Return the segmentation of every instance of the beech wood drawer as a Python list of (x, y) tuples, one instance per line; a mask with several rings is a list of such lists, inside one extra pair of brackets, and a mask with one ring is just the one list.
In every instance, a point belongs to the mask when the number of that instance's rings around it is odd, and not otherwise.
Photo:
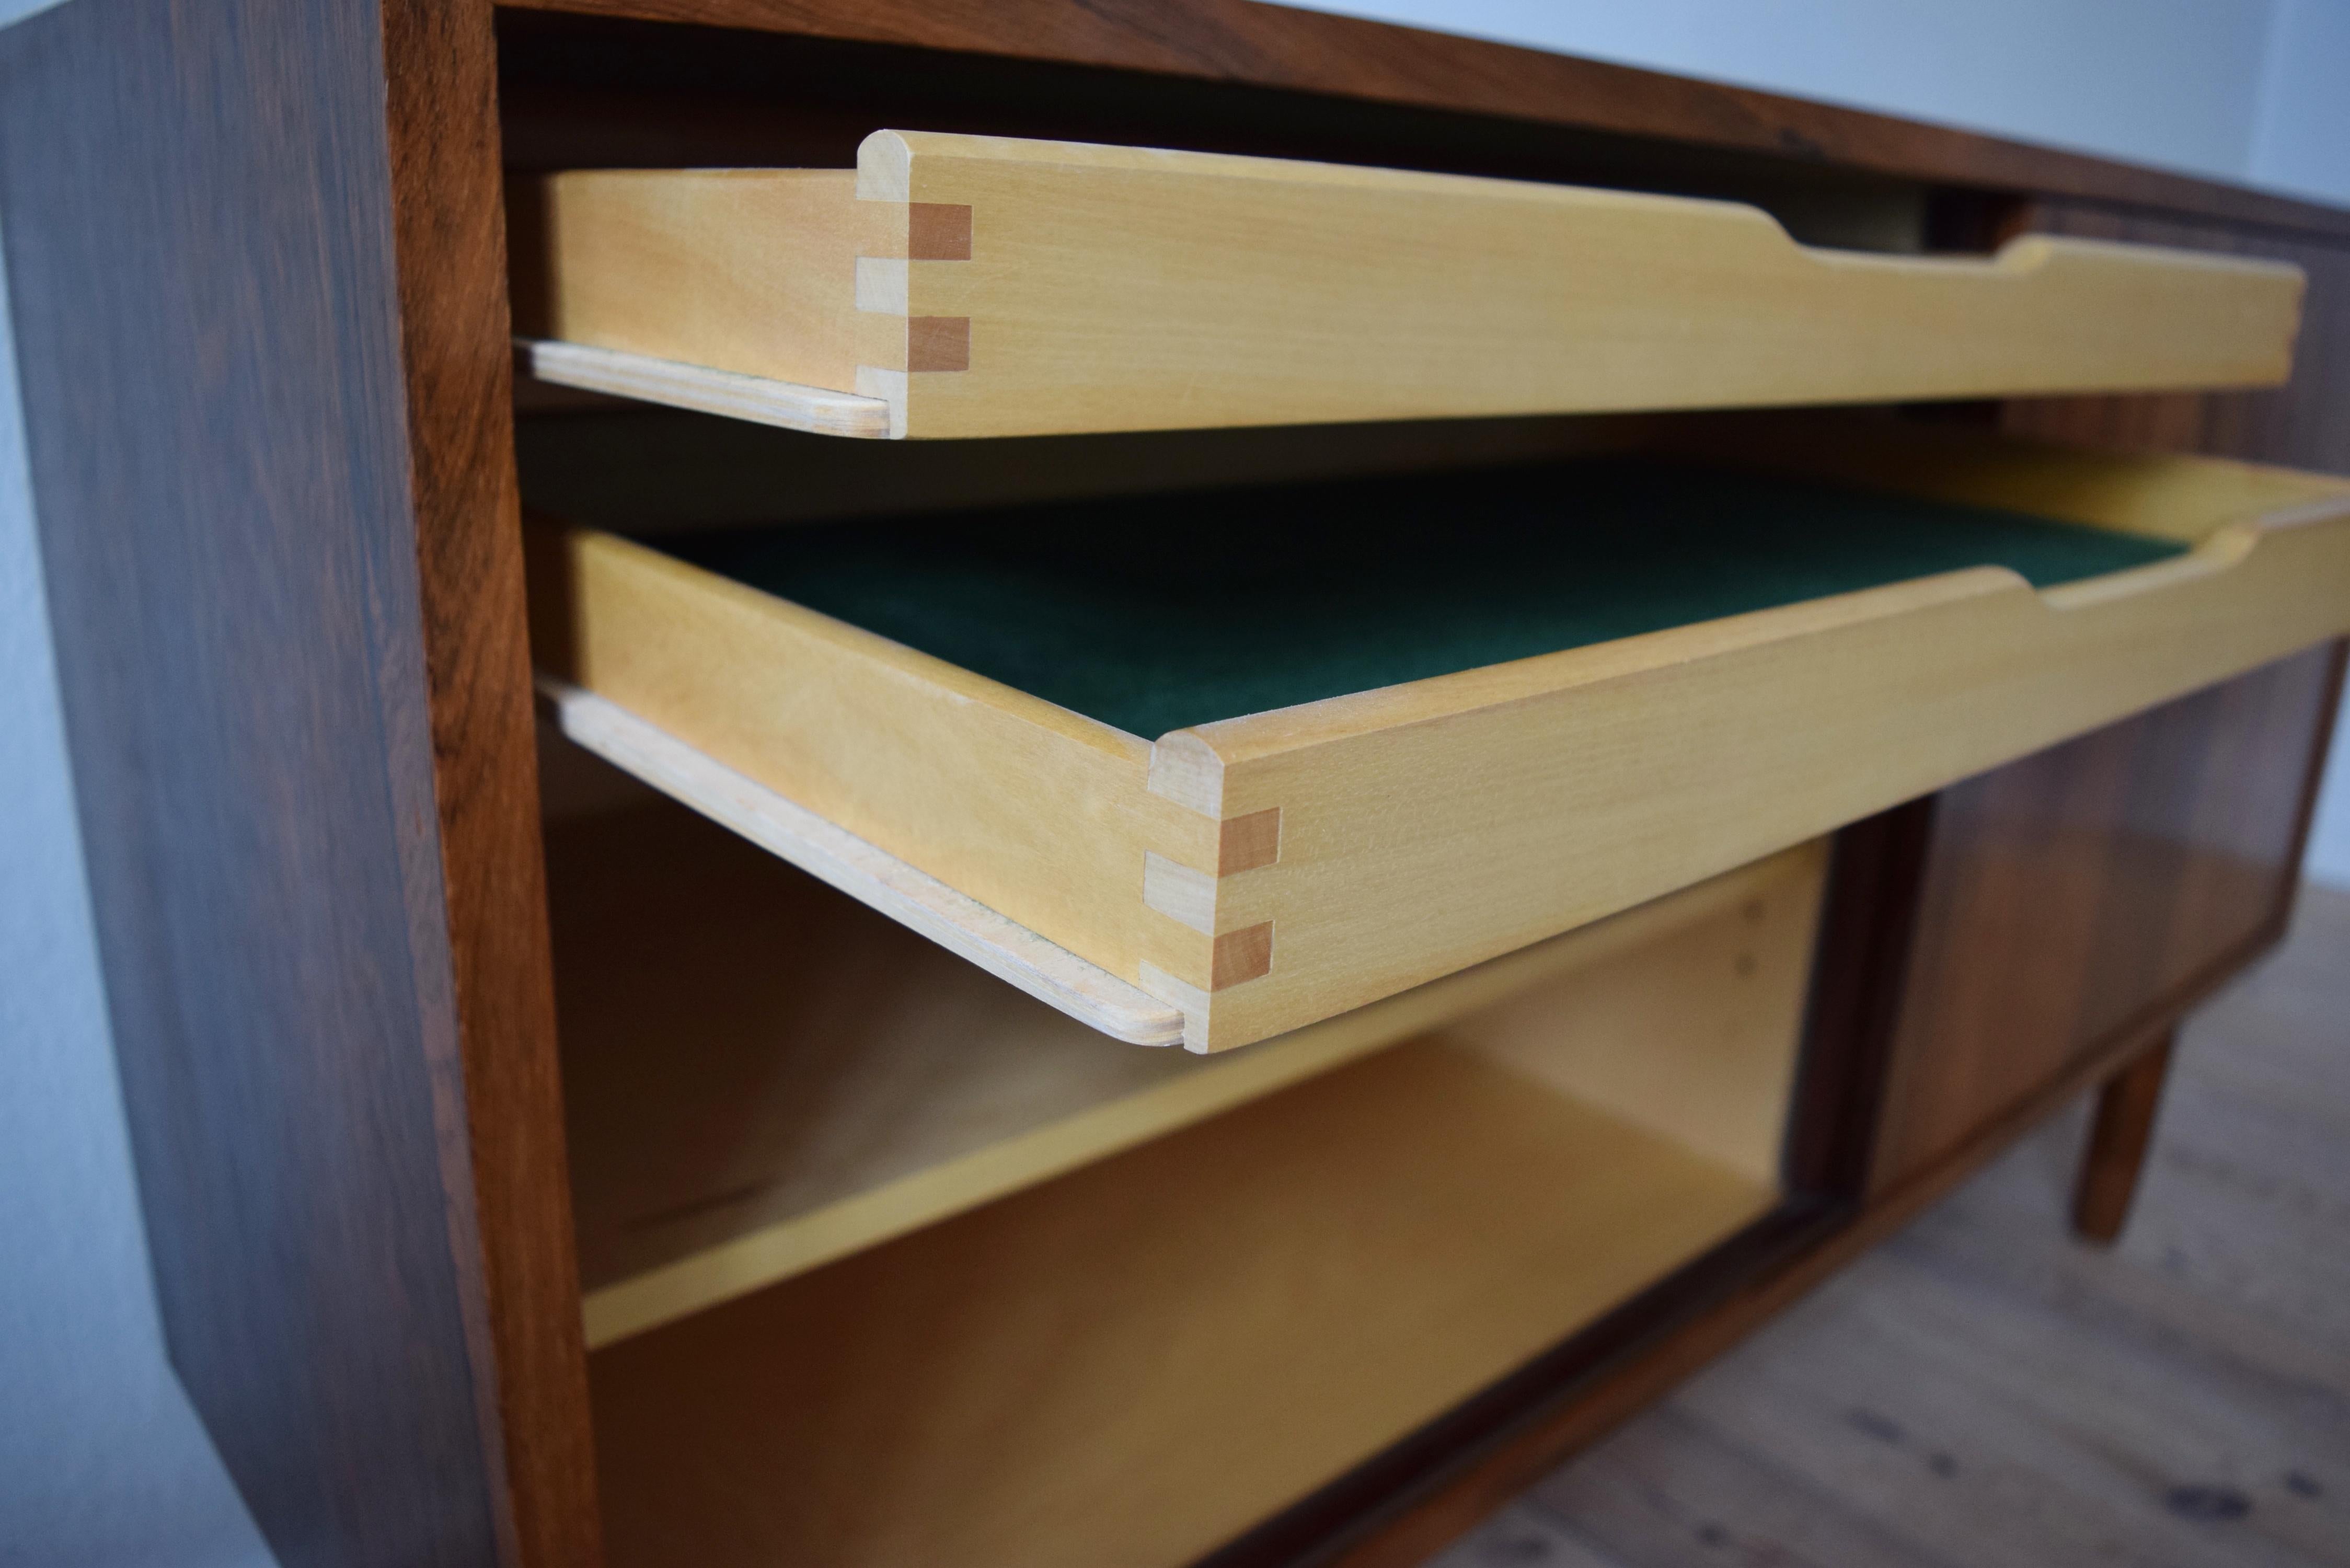
[(1739, 203), (1469, 177), (1073, 143), (879, 130), (864, 140), (856, 170), (577, 171), (518, 187), (511, 228), (525, 366), (544, 379), (840, 435), (954, 437), (1535, 412), (1739, 407), (2276, 383), (2288, 373), (2303, 283), (2297, 269), (2273, 262), (2037, 235), (2015, 239), (1989, 259), (1808, 249), (1761, 211)]
[(1173, 1566), (1194, 1560), (1503, 1379), (1783, 1207), (1782, 1168), (1829, 853), (1816, 842), (1256, 1051), (1209, 1057), (1126, 1050), (994, 981), (668, 801), (551, 821), (548, 851), (571, 1166), (581, 1247), (601, 1490), (613, 1563)]
[[(599, 701), (564, 711), (574, 736), (739, 827), (728, 800), (764, 791), (1093, 977), (1091, 1000), (1032, 989), (1117, 1033), (1217, 1050), (1295, 1029), (1613, 913), (2350, 628), (2350, 483), (2205, 459), (2091, 456), (1853, 419), (1841, 438), (1785, 444), (1749, 421), (1724, 421), (1708, 459), (1776, 464), (1778, 475), (1649, 455), (1521, 470), (1220, 493), (814, 530), (732, 531), (666, 551), (590, 531), (541, 538), (535, 587), (541, 664)], [(665, 771), (615, 740), (601, 713), (663, 740), (695, 764)], [(887, 636), (681, 557), (679, 548), (880, 627)], [(910, 643), (995, 668), (1029, 691)]]

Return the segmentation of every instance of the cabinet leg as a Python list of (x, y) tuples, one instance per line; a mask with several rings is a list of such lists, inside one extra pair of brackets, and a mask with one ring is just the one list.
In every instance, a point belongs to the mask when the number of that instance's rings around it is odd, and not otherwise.
[(2176, 1038), (2175, 1033), (2167, 1034), (2106, 1083), (2100, 1093), (2093, 1128), (2078, 1178), (2074, 1204), (2074, 1225), (2080, 1236), (2106, 1244), (2116, 1241), (2126, 1220), (2143, 1166)]

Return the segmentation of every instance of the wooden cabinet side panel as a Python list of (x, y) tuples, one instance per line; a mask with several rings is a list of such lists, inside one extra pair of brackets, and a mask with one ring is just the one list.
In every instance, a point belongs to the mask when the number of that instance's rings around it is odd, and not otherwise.
[(2279, 933), (2297, 877), (2306, 805), (2339, 685), (2339, 650), (2324, 646), (1962, 784), (1940, 794), (1871, 1182), (1879, 1190), (1929, 1165), (2074, 1063), (2131, 1031), (2155, 1027)]
[(494, 1438), (476, 1397), (482, 1284), (454, 1053), (402, 403), (377, 8), (300, 0), (74, 0), (0, 33), (0, 203), (35, 499), (96, 929), (169, 1355), (268, 1542), (288, 1568), (487, 1564), (500, 1556)]
[(432, 776), (415, 808), (437, 821), (442, 896), (431, 909), (429, 940), (447, 942), (460, 1081), (442, 1110), (464, 1117), (471, 1160), (449, 1178), (473, 1203), (484, 1289), (473, 1330), (504, 1552), (520, 1564), (589, 1568), (600, 1556), (587, 1380), (557, 1055), (512, 410), (510, 336), (493, 24), (488, 0), (380, 0), (390, 192), (417, 585)]

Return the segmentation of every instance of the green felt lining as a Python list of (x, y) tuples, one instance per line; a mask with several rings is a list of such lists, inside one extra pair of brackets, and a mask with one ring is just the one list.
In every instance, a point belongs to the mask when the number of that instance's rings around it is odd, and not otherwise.
[(2184, 552), (2176, 543), (2012, 513), (1656, 462), (1608, 459), (1496, 470), (1291, 484), (698, 535), (656, 542), (681, 558), (952, 662), (1139, 736), (1970, 566), (2003, 565), (2040, 587), (2137, 566)]

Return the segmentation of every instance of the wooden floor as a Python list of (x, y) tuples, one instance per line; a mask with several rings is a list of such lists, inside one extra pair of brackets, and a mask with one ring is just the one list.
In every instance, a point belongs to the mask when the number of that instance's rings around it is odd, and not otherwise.
[(1816, 1564), (1825, 1568), (2069, 1568), (2077, 1564), (2350, 1564), (2350, 895), (2311, 888), (2287, 946), (2208, 1007), (2184, 1033), (2135, 1211), (2117, 1248), (2103, 1251), (2070, 1237), (2064, 1212), (2086, 1106), (2051, 1125), (1679, 1393), (1544, 1480), (1435, 1563), (1442, 1568), (1657, 1568)]

